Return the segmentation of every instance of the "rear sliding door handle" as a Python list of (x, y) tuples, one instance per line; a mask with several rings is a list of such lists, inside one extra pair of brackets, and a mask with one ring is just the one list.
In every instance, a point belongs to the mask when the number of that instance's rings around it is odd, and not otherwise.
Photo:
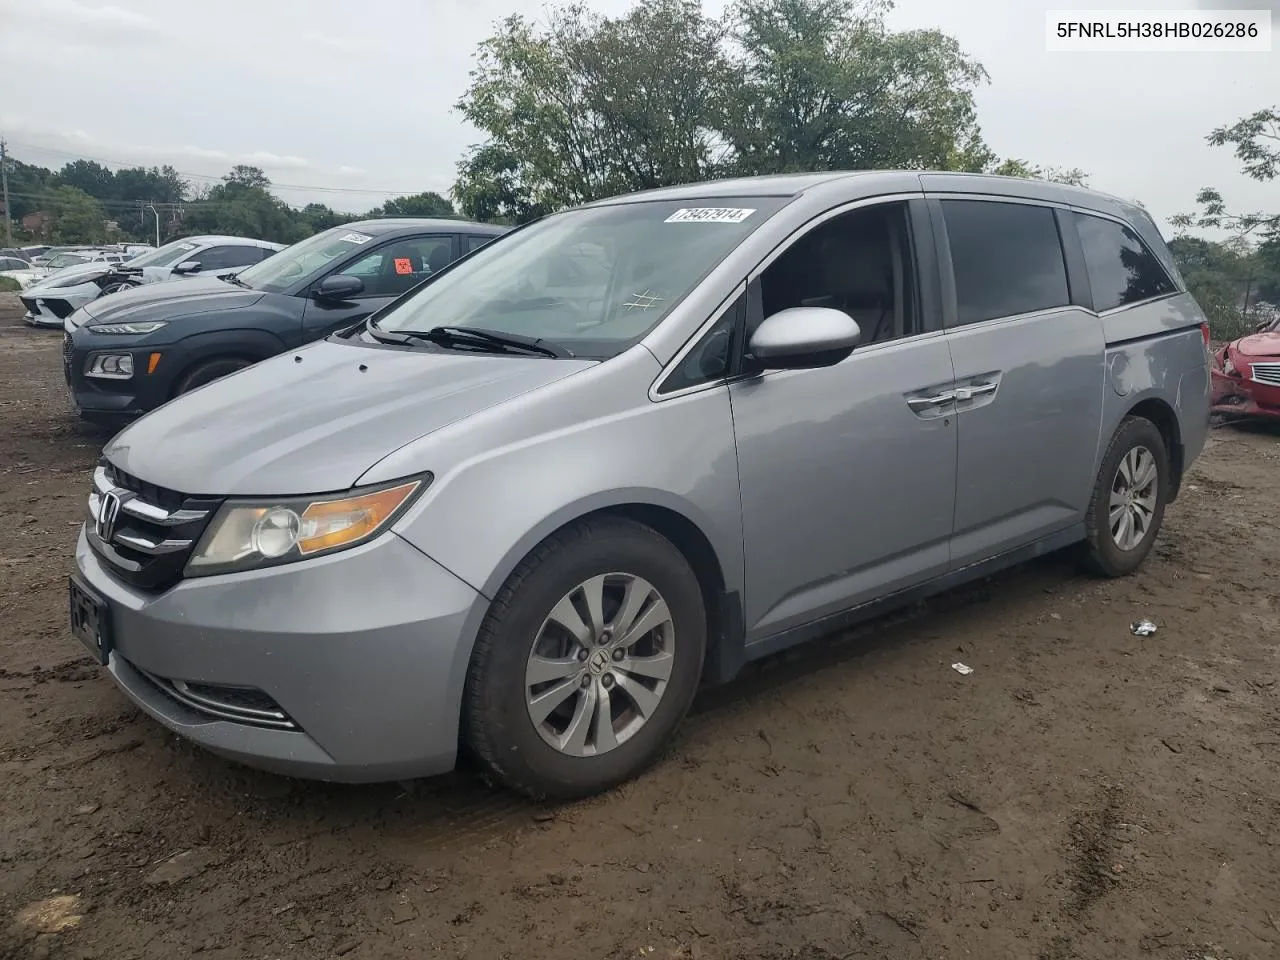
[(992, 394), (997, 390), (998, 384), (994, 383), (980, 383), (957, 388), (953, 395), (953, 399), (957, 402), (964, 402), (969, 401), (977, 397)]
[(908, 406), (915, 412), (926, 412), (936, 407), (953, 402), (956, 398), (955, 394), (950, 392), (928, 397), (912, 397), (907, 399)]

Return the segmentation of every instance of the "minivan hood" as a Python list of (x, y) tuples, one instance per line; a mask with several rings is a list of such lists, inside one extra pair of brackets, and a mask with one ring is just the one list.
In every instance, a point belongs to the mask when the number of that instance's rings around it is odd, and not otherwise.
[(259, 301), (265, 294), (260, 291), (246, 289), (211, 277), (146, 284), (91, 301), (84, 309), (92, 322), (137, 322), (160, 319), (169, 319), (193, 314), (246, 308)]
[(1280, 356), (1280, 332), (1270, 331), (1248, 335), (1235, 343), (1236, 349), (1242, 354), (1253, 357), (1272, 356)]
[(325, 341), (268, 360), (172, 400), (121, 431), (103, 451), (118, 468), (145, 481), (188, 494), (284, 496), (337, 491), (350, 488), (373, 465), (402, 446), (461, 419), (591, 367), (599, 361), (378, 349)]

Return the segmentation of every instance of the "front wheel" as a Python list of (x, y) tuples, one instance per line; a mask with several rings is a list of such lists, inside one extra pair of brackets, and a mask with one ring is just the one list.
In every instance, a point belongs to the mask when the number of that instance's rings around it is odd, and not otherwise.
[(234, 357), (225, 357), (202, 362), (183, 375), (174, 389), (174, 396), (180, 395), (252, 365), (250, 360)]
[(654, 530), (630, 521), (612, 518), (583, 521), (546, 539), (515, 571), (498, 594), (478, 636), (467, 679), (464, 724), (467, 743), (490, 774), (502, 784), (536, 798), (566, 799), (594, 794), (637, 775), (662, 753), (691, 704), (699, 682), (706, 644), (706, 612), (698, 580), (681, 551)]
[(1086, 563), (1092, 571), (1106, 577), (1125, 576), (1138, 568), (1151, 550), (1162, 522), (1169, 489), (1169, 457), (1163, 436), (1152, 422), (1140, 417), (1128, 417), (1121, 423), (1103, 459), (1086, 519)]

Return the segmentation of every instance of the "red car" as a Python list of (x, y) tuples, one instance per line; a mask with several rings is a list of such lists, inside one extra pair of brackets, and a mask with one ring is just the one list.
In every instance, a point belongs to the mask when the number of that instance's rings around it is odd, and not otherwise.
[(1256, 332), (1227, 344), (1213, 355), (1211, 409), (1214, 414), (1262, 417), (1280, 419), (1280, 319), (1261, 324)]

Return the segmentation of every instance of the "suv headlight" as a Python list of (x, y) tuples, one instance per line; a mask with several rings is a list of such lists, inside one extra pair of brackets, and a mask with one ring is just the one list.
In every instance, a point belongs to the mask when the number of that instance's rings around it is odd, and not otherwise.
[(144, 322), (131, 322), (96, 324), (91, 324), (87, 329), (94, 333), (113, 335), (142, 335), (154, 332), (166, 326), (168, 321), (146, 321)]
[(186, 567), (186, 576), (200, 576), (249, 570), (291, 562), (356, 546), (373, 538), (398, 518), (429, 485), (433, 476), (429, 475), (342, 496), (238, 500), (225, 502), (202, 537)]

